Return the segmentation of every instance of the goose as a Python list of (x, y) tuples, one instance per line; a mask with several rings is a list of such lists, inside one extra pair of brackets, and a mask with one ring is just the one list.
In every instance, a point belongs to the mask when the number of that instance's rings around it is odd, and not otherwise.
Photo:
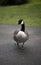
[(25, 31), (25, 24), (23, 20), (21, 18), (18, 22), (18, 25), (21, 25), (21, 30), (15, 30), (13, 35), (13, 39), (16, 41), (18, 46), (19, 46), (19, 43), (23, 43), (22, 48), (24, 45), (24, 44), (29, 38), (28, 32)]

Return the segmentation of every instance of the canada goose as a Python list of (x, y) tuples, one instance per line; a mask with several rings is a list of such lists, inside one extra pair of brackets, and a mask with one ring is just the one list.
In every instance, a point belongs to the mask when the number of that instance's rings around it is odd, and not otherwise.
[(21, 18), (18, 22), (18, 24), (21, 24), (21, 30), (19, 32), (18, 30), (14, 31), (13, 38), (17, 43), (18, 47), (19, 45), (19, 43), (23, 43), (24, 46), (24, 43), (28, 40), (29, 36), (27, 32), (25, 32), (25, 25), (23, 20)]

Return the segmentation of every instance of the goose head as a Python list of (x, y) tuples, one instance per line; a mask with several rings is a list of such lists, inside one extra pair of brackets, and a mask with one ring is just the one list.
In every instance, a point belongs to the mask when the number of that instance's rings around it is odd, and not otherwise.
[(21, 25), (21, 31), (23, 31), (24, 33), (25, 29), (25, 25), (23, 20), (21, 18), (18, 22), (18, 25)]

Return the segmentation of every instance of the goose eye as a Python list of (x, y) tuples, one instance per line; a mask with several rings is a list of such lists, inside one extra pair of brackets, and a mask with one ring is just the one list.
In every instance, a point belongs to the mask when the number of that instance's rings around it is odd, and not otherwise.
[(18, 24), (21, 24), (21, 21), (19, 19)]

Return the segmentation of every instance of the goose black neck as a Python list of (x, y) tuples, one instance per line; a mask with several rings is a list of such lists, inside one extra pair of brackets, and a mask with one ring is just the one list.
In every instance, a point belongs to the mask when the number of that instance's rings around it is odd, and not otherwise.
[(25, 31), (25, 24), (22, 24), (21, 27), (21, 31)]

